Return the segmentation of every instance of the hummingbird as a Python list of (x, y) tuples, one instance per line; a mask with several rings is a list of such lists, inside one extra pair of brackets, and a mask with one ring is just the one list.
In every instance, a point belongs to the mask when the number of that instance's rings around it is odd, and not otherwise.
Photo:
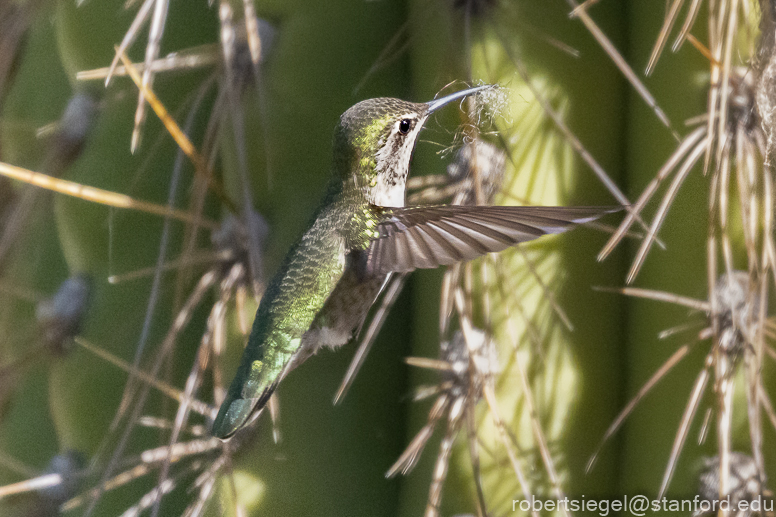
[(332, 176), (323, 199), (302, 237), (291, 247), (277, 273), (267, 286), (256, 313), (249, 340), (234, 379), (213, 424), (213, 435), (226, 440), (258, 415), (285, 376), (323, 346), (334, 348), (346, 344), (364, 321), (368, 311), (391, 275), (404, 274), (419, 268), (433, 268), (473, 259), (547, 234), (560, 233), (573, 225), (588, 222), (616, 209), (605, 207), (467, 206), (451, 205), (405, 207), (405, 184), (418, 135), (429, 116), (442, 107), (494, 86), (481, 84), (422, 104), (391, 98), (368, 99), (353, 106), (342, 115), (334, 133)]

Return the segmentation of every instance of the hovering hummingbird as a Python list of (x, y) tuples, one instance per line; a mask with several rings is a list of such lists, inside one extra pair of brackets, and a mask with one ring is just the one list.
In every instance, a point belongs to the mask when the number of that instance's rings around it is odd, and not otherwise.
[(262, 297), (239, 368), (214, 423), (213, 435), (226, 440), (258, 414), (284, 377), (323, 346), (336, 347), (346, 344), (363, 322), (368, 311), (391, 275), (469, 260), (546, 234), (562, 232), (575, 224), (591, 221), (613, 210), (605, 207), (541, 207), (448, 205), (405, 207), (405, 183), (413, 150), (422, 126), (430, 115), (445, 105), (494, 86), (483, 84), (423, 104), (388, 98), (367, 99), (353, 106), (342, 115), (334, 134), (333, 175), (323, 200), (305, 233), (292, 247)]

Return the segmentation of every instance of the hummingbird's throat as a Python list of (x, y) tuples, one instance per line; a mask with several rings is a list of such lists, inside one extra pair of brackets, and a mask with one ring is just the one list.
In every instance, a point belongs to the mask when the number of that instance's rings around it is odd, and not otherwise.
[(410, 134), (400, 136), (394, 132), (388, 136), (385, 142), (381, 142), (375, 157), (374, 175), (371, 180), (367, 195), (367, 200), (374, 205), (392, 207), (401, 207), (405, 206), (406, 181), (409, 171), (410, 162), (415, 145), (417, 135), (422, 124), (417, 124)]
[(402, 176), (393, 176), (378, 174), (372, 187), (371, 187), (367, 196), (367, 201), (372, 204), (379, 206), (392, 207), (403, 207), (405, 204), (405, 191), (406, 175)]

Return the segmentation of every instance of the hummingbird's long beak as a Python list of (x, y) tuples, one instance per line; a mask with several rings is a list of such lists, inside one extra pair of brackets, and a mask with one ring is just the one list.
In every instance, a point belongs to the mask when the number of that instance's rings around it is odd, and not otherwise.
[(451, 94), (444, 97), (427, 102), (428, 110), (428, 114), (432, 113), (442, 107), (452, 102), (466, 97), (483, 90), (496, 87), (494, 85), (486, 84), (488, 85), (483, 85), (474, 87)]

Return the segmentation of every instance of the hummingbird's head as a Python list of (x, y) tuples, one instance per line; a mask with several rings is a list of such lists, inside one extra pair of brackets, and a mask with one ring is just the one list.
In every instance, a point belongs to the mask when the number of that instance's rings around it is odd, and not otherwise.
[(404, 206), (405, 183), (409, 170), (409, 164), (420, 130), (430, 114), (445, 105), (491, 86), (486, 85), (472, 88), (426, 103), (414, 103), (391, 98), (380, 98), (365, 100), (353, 106), (342, 115), (334, 137), (334, 162), (335, 171), (343, 182), (348, 183), (365, 192), (368, 202), (381, 206)]
[(429, 113), (428, 105), (421, 103), (413, 103), (391, 98), (377, 98), (363, 101), (353, 106), (342, 115), (335, 133), (335, 169), (343, 181), (350, 183), (365, 192), (369, 202), (381, 206), (404, 206), (405, 181), (409, 170), (409, 164), (418, 134)]

